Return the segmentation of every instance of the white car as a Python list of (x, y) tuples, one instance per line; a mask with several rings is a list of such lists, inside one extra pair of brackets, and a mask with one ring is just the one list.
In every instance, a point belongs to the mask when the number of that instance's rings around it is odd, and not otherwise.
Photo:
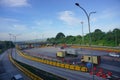
[(21, 74), (16, 74), (18, 75), (14, 75), (11, 79), (12, 80), (24, 80)]
[(118, 57), (120, 57), (120, 55), (119, 55), (115, 53), (109, 53), (109, 56)]

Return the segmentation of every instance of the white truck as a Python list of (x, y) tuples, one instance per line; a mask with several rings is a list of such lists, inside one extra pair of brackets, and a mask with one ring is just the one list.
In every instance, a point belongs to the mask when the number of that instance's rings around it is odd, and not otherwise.
[(66, 48), (65, 51), (66, 51), (66, 55), (69, 55), (77, 57), (78, 55), (78, 51), (75, 49), (70, 48)]
[(78, 53), (76, 49), (68, 48), (65, 49), (63, 49), (57, 52), (56, 55), (58, 57), (73, 56), (76, 57), (78, 56)]

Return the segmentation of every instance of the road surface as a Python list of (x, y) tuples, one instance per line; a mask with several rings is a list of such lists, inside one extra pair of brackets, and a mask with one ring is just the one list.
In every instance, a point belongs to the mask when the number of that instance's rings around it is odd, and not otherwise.
[[(100, 67), (106, 70), (105, 71), (105, 72), (109, 71), (113, 72), (113, 75), (119, 77), (120, 77), (119, 73), (120, 75), (120, 58), (119, 58), (108, 56), (109, 52), (101, 51), (94, 50), (78, 49), (79, 55), (76, 61), (80, 62), (80, 56), (83, 55), (96, 55), (101, 56), (101, 64), (98, 66)], [(62, 50), (60, 48), (50, 47), (46, 48), (36, 48), (25, 50), (24, 51), (31, 55), (32, 55), (36, 56), (37, 54), (37, 57), (42, 55), (43, 57), (43, 55), (46, 56), (50, 57), (51, 58), (56, 58), (56, 52)], [(71, 59), (73, 59), (72, 57)]]
[[(35, 67), (39, 69), (41, 69), (48, 72), (55, 74), (68, 79), (69, 80), (92, 80), (92, 76), (90, 75), (89, 74), (89, 73), (75, 71), (61, 68), (52, 66), (45, 64), (44, 64), (37, 62), (26, 59), (22, 57), (18, 54), (17, 53), (15, 57), (15, 52), (13, 52), (13, 55), (16, 60), (17, 58), (17, 60), (27, 64)], [(96, 77), (95, 75), (95, 80), (105, 80), (99, 77)]]
[(12, 80), (10, 79), (14, 76), (12, 75), (21, 74), (23, 76), (24, 80), (32, 80), (30, 79), (24, 74), (13, 65), (10, 61), (8, 56), (8, 52), (11, 50), (7, 50), (9, 51), (6, 51), (0, 55), (0, 80)]

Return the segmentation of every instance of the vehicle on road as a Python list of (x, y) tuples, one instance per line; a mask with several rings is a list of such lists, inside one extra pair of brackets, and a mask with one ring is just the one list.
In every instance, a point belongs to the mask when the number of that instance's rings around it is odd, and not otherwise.
[(49, 46), (53, 46), (53, 44), (49, 43), (47, 43), (46, 46), (48, 47)]
[(63, 45), (62, 47), (61, 45), (60, 49), (64, 49)]
[(64, 51), (59, 51), (56, 53), (56, 57), (61, 57), (62, 58), (66, 56), (66, 52)]
[(101, 57), (99, 56), (89, 56), (85, 55), (87, 56), (82, 56), (81, 61), (81, 62), (85, 62), (85, 63), (89, 62), (94, 64), (98, 64), (96, 65), (100, 64), (101, 60)]
[(120, 57), (120, 55), (115, 53), (110, 53), (107, 55), (114, 57)]
[(78, 55), (78, 53), (76, 49), (75, 49), (67, 48), (69, 49), (65, 49), (66, 53), (66, 55), (69, 55), (77, 57)]
[(57, 52), (56, 55), (58, 57), (73, 56), (76, 57), (78, 56), (77, 50), (73, 49), (62, 49), (62, 50)]
[(12, 80), (24, 80), (21, 74), (16, 74), (18, 75), (14, 75), (11, 79)]

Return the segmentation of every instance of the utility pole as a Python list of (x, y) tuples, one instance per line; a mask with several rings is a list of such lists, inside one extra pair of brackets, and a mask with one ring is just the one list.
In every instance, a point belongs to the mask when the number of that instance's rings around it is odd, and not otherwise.
[[(91, 37), (90, 24), (90, 18), (91, 14), (93, 14), (97, 12), (92, 12), (88, 13), (84, 8), (79, 5), (79, 3), (75, 3), (75, 5), (79, 7), (79, 8), (83, 10), (87, 18), (88, 23), (89, 35), (89, 47), (91, 47), (91, 43), (92, 43)], [(94, 73), (93, 66), (94, 68), (93, 61), (93, 57), (91, 58), (92, 60), (91, 59), (92, 63), (92, 72)], [(93, 75), (93, 80), (94, 80), (94, 74)]]
[(82, 43), (84, 46), (84, 36), (83, 25), (83, 21), (81, 22), (82, 26)]

